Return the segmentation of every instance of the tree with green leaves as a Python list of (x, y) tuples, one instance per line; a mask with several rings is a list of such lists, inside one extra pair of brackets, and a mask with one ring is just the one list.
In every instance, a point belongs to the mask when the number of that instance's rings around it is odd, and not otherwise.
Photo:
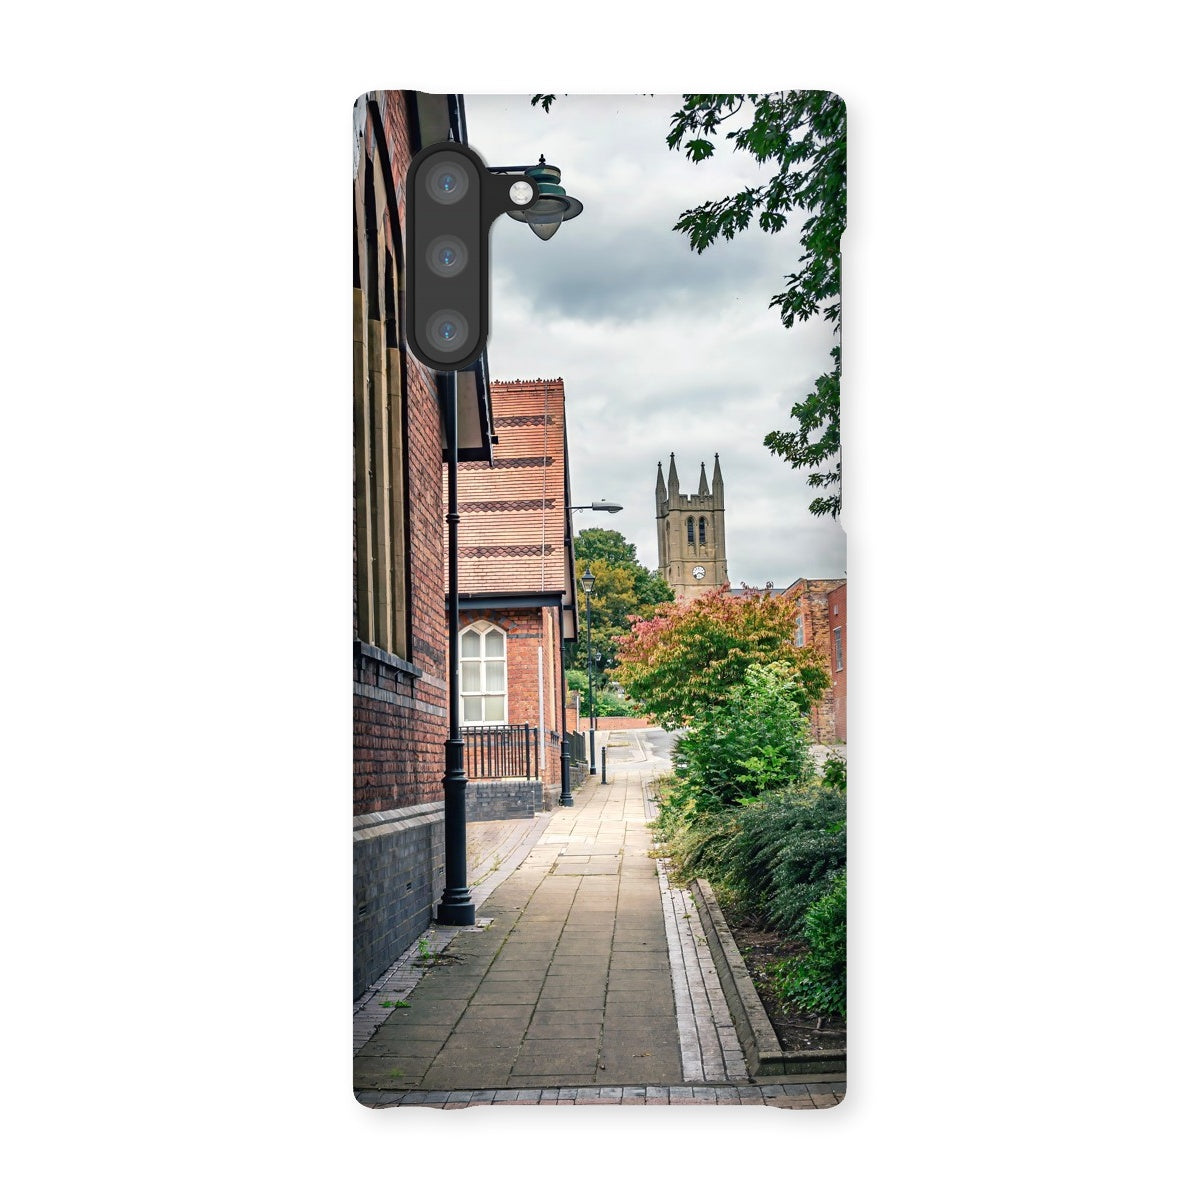
[[(673, 228), (686, 235), (692, 249), (701, 254), (720, 239), (731, 240), (754, 222), (767, 233), (783, 232), (793, 214), (802, 218), (799, 231), (801, 252), (796, 270), (785, 277), (786, 286), (770, 300), (786, 328), (819, 316), (833, 324), (837, 343), (831, 351), (832, 369), (815, 380), (810, 393), (791, 408), (797, 427), (768, 433), (763, 444), (796, 468), (808, 469), (807, 484), (823, 492), (809, 503), (813, 514), (838, 516), (841, 505), (840, 394), (841, 363), (840, 240), (846, 224), (846, 111), (843, 99), (828, 91), (807, 90), (759, 94), (691, 94), (682, 96), (682, 106), (672, 117), (666, 140), (670, 150), (682, 150), (691, 161), (699, 163), (715, 155), (718, 138), (775, 170), (770, 180), (684, 211)], [(548, 111), (556, 98), (554, 94), (538, 94), (531, 101)]]
[(574, 538), (577, 595), (579, 608), (579, 638), (567, 651), (567, 667), (585, 670), (587, 641), (584, 617), (586, 606), (582, 584), (582, 575), (590, 567), (595, 579), (590, 599), (591, 619), (591, 642), (595, 666), (594, 679), (596, 688), (603, 686), (617, 659), (617, 640), (629, 632), (631, 620), (651, 615), (658, 604), (674, 600), (674, 591), (657, 573), (649, 570), (638, 561), (636, 547), (615, 530), (590, 528), (579, 531)]
[(726, 703), (731, 691), (743, 683), (752, 664), (777, 668), (784, 673), (801, 713), (808, 713), (829, 685), (829, 675), (813, 645), (795, 645), (795, 609), (792, 601), (781, 595), (750, 591), (734, 597), (727, 585), (684, 605), (660, 605), (652, 617), (634, 622), (628, 635), (618, 640), (617, 679), (639, 706), (669, 727), (683, 726), (699, 715)]

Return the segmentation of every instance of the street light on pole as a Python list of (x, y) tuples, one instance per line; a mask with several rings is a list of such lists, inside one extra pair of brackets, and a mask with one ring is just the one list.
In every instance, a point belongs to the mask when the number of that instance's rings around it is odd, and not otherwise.
[(594, 698), (592, 677), (593, 667), (591, 644), (590, 597), (595, 580), (589, 565), (581, 579), (586, 605), (588, 685), (590, 724), (590, 757), (589, 774), (596, 775), (595, 735), (596, 731)]
[[(446, 541), (448, 565), (447, 621), (448, 625), (448, 735), (445, 745), (446, 772), (443, 778), (445, 825), (445, 886), (434, 916), (437, 924), (467, 926), (475, 924), (475, 907), (468, 885), (466, 822), (467, 777), (461, 726), (461, 688), (459, 652), (458, 529), (461, 520), (457, 495), (459, 451), (457, 376), (454, 372), (441, 372), (439, 388), (447, 466)], [(540, 239), (549, 240), (564, 220), (574, 219), (583, 209), (581, 201), (567, 195), (561, 184), (561, 171), (541, 157), (537, 165), (489, 168), (490, 174), (526, 174), (536, 183), (538, 200), (522, 212), (510, 212), (510, 216), (527, 224)], [(565, 671), (564, 667), (563, 728), (563, 771), (562, 804), (571, 805), (568, 759), (565, 734)], [(509, 195), (515, 203), (525, 203), (533, 196), (533, 184), (521, 179), (513, 182)]]
[(571, 506), (571, 511), (576, 511), (591, 510), (612, 513), (622, 511), (623, 506), (603, 499), (585, 505)]
[[(582, 203), (567, 194), (561, 184), (561, 170), (556, 166), (547, 164), (543, 154), (536, 165), (490, 167), (489, 171), (494, 174), (522, 174), (533, 179), (537, 186), (538, 199), (526, 209), (508, 212), (512, 219), (526, 223), (541, 240), (548, 240), (557, 232), (563, 221), (574, 219), (583, 209)], [(530, 185), (524, 181), (516, 181), (509, 194), (515, 203), (525, 203), (534, 194)]]

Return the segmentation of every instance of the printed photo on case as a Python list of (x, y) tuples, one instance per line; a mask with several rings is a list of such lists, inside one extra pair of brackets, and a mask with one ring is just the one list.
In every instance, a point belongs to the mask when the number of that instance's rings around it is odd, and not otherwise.
[[(446, 95), (394, 90), (364, 93), (354, 104), (353, 333), (353, 1080), (361, 1105), (459, 1107), (508, 1103), (745, 1104), (818, 1109), (840, 1102), (846, 1082), (847, 584), (841, 514), (841, 238), (846, 222), (846, 105), (831, 91), (662, 96)], [(441, 371), (404, 336), (411, 312), (426, 335), (471, 344), (457, 309), (419, 294), (460, 270), (470, 233), (454, 216), (458, 193), (497, 192), (495, 178), (511, 177), (514, 204), (482, 232), (490, 255), (487, 349), (472, 363)]]

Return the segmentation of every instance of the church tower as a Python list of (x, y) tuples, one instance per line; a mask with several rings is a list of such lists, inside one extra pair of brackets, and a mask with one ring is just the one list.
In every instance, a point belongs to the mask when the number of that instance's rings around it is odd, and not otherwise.
[(711, 489), (707, 479), (705, 465), (701, 464), (698, 494), (682, 496), (674, 457), (672, 452), (666, 482), (659, 462), (656, 489), (656, 510), (659, 556), (659, 572), (675, 590), (679, 600), (690, 600), (728, 582), (725, 541), (723, 480), (718, 456), (714, 454), (714, 469)]

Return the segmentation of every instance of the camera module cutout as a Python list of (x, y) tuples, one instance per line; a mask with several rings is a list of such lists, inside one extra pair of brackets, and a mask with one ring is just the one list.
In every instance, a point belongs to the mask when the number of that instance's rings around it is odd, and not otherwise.
[(472, 148), (445, 141), (422, 150), (411, 162), (406, 183), (406, 279), (405, 338), (413, 355), (428, 366), (443, 372), (464, 370), (477, 360), (487, 345), (489, 284), (488, 235), (493, 221), (504, 212), (517, 218), (543, 201), (537, 178), (524, 174), (524, 168), (488, 168)]

